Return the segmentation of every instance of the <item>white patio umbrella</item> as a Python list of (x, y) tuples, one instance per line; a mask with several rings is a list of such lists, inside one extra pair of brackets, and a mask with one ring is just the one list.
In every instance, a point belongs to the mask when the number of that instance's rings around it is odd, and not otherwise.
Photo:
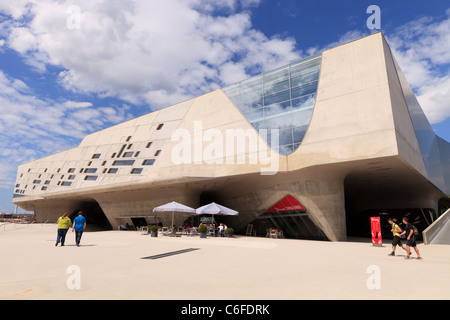
[(203, 214), (222, 215), (238, 215), (238, 211), (233, 210), (224, 206), (218, 204), (214, 202), (211, 203), (206, 205), (199, 208), (195, 210), (197, 214)]
[(175, 212), (180, 213), (186, 213), (195, 214), (196, 210), (195, 209), (179, 203), (178, 203), (174, 201), (154, 208), (152, 212), (172, 212), (172, 224), (173, 226), (174, 216)]

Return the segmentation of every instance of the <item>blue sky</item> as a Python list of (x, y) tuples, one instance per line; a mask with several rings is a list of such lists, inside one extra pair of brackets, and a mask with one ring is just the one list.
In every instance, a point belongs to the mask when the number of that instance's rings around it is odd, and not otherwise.
[(77, 146), (85, 135), (152, 111), (199, 95), (308, 56), (334, 46), (373, 33), (365, 25), (370, 15), (365, 12), (371, 4), (381, 8), (381, 27), (397, 59), (437, 134), (450, 142), (450, 3), (446, 0), (351, 1), (237, 0), (71, 0), (0, 0), (0, 152), (0, 212), (13, 211), (12, 197), (17, 168), (19, 164)]

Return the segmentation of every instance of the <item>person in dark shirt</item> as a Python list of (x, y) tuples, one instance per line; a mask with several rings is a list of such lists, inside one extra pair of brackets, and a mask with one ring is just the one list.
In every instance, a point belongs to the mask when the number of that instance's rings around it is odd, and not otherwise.
[(421, 257), (418, 249), (416, 245), (414, 230), (413, 226), (409, 222), (409, 218), (404, 216), (403, 221), (403, 222), (406, 226), (404, 231), (400, 234), (400, 236), (405, 235), (407, 240), (406, 246), (407, 250), (407, 259), (410, 259), (410, 249), (412, 246), (417, 255), (417, 259), (421, 259)]

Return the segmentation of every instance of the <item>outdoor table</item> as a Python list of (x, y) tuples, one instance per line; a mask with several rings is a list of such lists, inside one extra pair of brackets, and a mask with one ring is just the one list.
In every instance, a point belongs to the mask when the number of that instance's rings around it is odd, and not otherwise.
[(277, 229), (269, 229), (267, 232), (267, 237), (274, 238), (282, 238), (283, 236), (282, 231), (281, 231)]
[(163, 236), (164, 235), (168, 235), (169, 231), (169, 227), (162, 227)]

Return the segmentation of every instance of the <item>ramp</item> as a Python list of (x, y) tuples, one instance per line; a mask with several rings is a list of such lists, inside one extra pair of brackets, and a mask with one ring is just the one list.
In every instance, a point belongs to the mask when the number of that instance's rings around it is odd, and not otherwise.
[(426, 229), (423, 231), (424, 245), (433, 244), (450, 244), (450, 209), (443, 214)]

